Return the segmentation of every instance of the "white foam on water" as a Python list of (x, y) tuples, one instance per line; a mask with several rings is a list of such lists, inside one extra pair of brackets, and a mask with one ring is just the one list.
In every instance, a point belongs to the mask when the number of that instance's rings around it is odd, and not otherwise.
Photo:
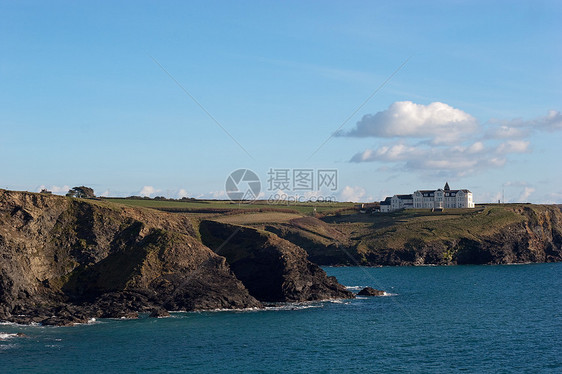
[(13, 322), (8, 322), (2, 321), (4, 322), (0, 322), (0, 325), (15, 326), (25, 326), (27, 325), (21, 324), (20, 324)]
[[(70, 326), (92, 325), (104, 323), (101, 321), (99, 321), (95, 318), (91, 318), (86, 321), (88, 322), (80, 323), (74, 323), (71, 325)], [(55, 326), (53, 327), (57, 327), (59, 326)]]
[(16, 344), (8, 344), (4, 345), (0, 345), (0, 351), (3, 350), (7, 350), (15, 348), (19, 345)]
[(329, 300), (327, 301), (333, 304), (338, 304), (349, 305), (351, 303), (351, 299), (332, 299), (334, 300)]
[(394, 293), (390, 293), (385, 291), (383, 295), (380, 296), (383, 297), (392, 296), (396, 296), (399, 294)]
[(280, 303), (273, 305), (269, 305), (262, 308), (258, 308), (254, 307), (252, 308), (234, 309), (220, 308), (209, 310), (193, 311), (177, 310), (168, 312), (172, 315), (174, 314), (185, 313), (215, 313), (219, 312), (240, 313), (256, 312), (271, 311), (278, 311), (301, 310), (313, 308), (320, 308), (324, 307), (324, 302), (341, 302), (338, 300), (321, 300), (319, 301), (298, 302), (290, 303)]
[(321, 308), (325, 306), (321, 303), (315, 302), (311, 302), (307, 303), (293, 303), (276, 306), (270, 306), (265, 308), (266, 311), (282, 311), (299, 310), (303, 310), (313, 308)]
[(15, 337), (18, 335), (15, 333), (6, 333), (0, 332), (0, 341), (10, 339)]

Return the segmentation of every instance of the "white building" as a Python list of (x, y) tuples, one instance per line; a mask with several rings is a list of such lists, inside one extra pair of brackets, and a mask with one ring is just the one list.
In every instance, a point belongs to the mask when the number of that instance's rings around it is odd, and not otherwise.
[(407, 195), (394, 195), (391, 199), (391, 210), (408, 209), (414, 208), (413, 207), (413, 196), (414, 195), (411, 194)]
[(380, 212), (388, 212), (403, 209), (444, 209), (467, 208), (474, 208), (474, 204), (472, 192), (466, 189), (454, 190), (450, 189), (447, 182), (443, 189), (433, 190), (418, 190), (410, 195), (395, 195), (392, 197), (388, 197), (380, 203)]

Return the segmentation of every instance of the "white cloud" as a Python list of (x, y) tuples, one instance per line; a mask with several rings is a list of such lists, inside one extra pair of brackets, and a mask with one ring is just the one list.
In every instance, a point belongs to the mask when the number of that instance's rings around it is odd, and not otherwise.
[(373, 115), (367, 114), (357, 123), (356, 128), (346, 133), (338, 134), (344, 136), (390, 138), (394, 137), (428, 139), (434, 144), (451, 144), (457, 142), (478, 130), (480, 126), (475, 118), (461, 110), (440, 102), (435, 102), (428, 105), (416, 104), (410, 101), (392, 103), (389, 108)]
[(518, 197), (519, 202), (526, 202), (529, 196), (534, 192), (535, 192), (535, 188), (531, 187), (525, 187), (519, 198)]
[(441, 147), (431, 147), (425, 144), (411, 145), (399, 144), (387, 145), (374, 149), (368, 149), (353, 156), (350, 162), (371, 162), (375, 161), (387, 163), (401, 163), (406, 170), (426, 173), (439, 174), (443, 176), (452, 175), (460, 176), (487, 168), (503, 166), (507, 161), (504, 156), (508, 153), (525, 150), (523, 145), (517, 143), (503, 146), (500, 153), (496, 147), (487, 146), (481, 142), (475, 142), (468, 146), (461, 145)]
[(473, 154), (483, 152), (485, 149), (485, 147), (483, 143), (479, 141), (474, 143), (468, 147), (467, 152)]
[(103, 192), (100, 196), (103, 197), (108, 197), (110, 195), (110, 191), (108, 188), (107, 190)]
[(353, 130), (339, 136), (350, 136), (384, 138), (397, 138), (396, 142), (388, 144), (381, 144), (356, 154), (351, 158), (350, 162), (375, 162), (391, 164), (395, 170), (403, 170), (419, 172), (425, 175), (460, 176), (490, 168), (499, 168), (504, 166), (512, 154), (530, 153), (532, 149), (530, 140), (525, 139), (535, 131), (551, 131), (562, 130), (562, 116), (561, 112), (550, 110), (546, 116), (524, 121), (519, 119), (508, 121), (489, 120), (484, 137), (476, 132), (480, 127), (478, 121), (467, 113), (443, 103), (435, 102), (425, 106), (406, 101), (393, 103), (389, 108), (374, 115), (365, 115)]
[(348, 202), (348, 201), (355, 202), (359, 202), (365, 199), (366, 192), (364, 188), (356, 186), (345, 186), (342, 190), (339, 195), (339, 201)]
[(528, 137), (530, 133), (528, 129), (517, 128), (505, 125), (502, 125), (496, 128), (492, 128), (487, 134), (487, 137), (503, 139), (505, 138), (510, 139), (516, 139)]
[(139, 193), (141, 197), (142, 196), (151, 197), (151, 195), (161, 191), (158, 189), (156, 189), (152, 186), (144, 186)]
[(496, 151), (500, 154), (517, 153), (525, 153), (529, 151), (529, 147), (530, 143), (529, 141), (517, 140), (510, 140), (499, 145)]
[(187, 190), (182, 188), (183, 189), (179, 189), (179, 191), (177, 193), (177, 197), (181, 199), (181, 198), (186, 197), (190, 196), (189, 195), (188, 191)]
[(549, 110), (546, 116), (544, 116), (529, 120), (518, 119), (506, 120), (498, 120), (494, 119), (490, 120), (490, 124), (497, 127), (492, 129), (488, 134), (497, 138), (510, 138), (512, 139), (529, 137), (531, 131), (543, 131), (552, 132), (562, 130), (562, 113), (554, 110)]
[(562, 130), (562, 113), (558, 111), (550, 110), (546, 116), (538, 119), (533, 122), (533, 126), (538, 127), (547, 131), (553, 131)]
[(375, 150), (367, 150), (354, 156), (353, 155), (352, 162), (379, 161), (401, 161), (410, 159), (414, 157), (424, 156), (424, 151), (415, 147), (402, 144), (394, 144), (396, 145), (383, 146)]

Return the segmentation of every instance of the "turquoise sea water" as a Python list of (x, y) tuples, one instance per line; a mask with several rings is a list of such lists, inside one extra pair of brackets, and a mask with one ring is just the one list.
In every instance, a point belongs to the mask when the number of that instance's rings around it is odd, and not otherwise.
[[(314, 372), (322, 373), (361, 372), (393, 373), (400, 372), (450, 373), (455, 372), (484, 373), (562, 373), (562, 263), (529, 265), (380, 268), (325, 268), (328, 273), (337, 277), (343, 285), (354, 287), (370, 286), (386, 290), (391, 296), (285, 306), (264, 311), (177, 313), (167, 319), (101, 320), (91, 324), (71, 327), (53, 327), (0, 325), (0, 373), (135, 373), (206, 372), (249, 373)], [(21, 331), (28, 336), (21, 338), (10, 335)]]

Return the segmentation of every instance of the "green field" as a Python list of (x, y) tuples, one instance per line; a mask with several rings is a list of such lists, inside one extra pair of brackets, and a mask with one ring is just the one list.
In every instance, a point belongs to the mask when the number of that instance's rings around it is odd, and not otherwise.
[(325, 202), (312, 203), (306, 202), (300, 203), (278, 204), (270, 204), (266, 201), (260, 201), (236, 203), (236, 202), (221, 200), (165, 200), (143, 199), (109, 198), (105, 198), (102, 200), (125, 205), (148, 208), (166, 211), (182, 213), (198, 213), (202, 214), (223, 213), (231, 211), (252, 212), (272, 212), (293, 213), (303, 215), (313, 215), (316, 208), (316, 214), (323, 215), (328, 215), (347, 210), (353, 209), (355, 204), (351, 203)]

